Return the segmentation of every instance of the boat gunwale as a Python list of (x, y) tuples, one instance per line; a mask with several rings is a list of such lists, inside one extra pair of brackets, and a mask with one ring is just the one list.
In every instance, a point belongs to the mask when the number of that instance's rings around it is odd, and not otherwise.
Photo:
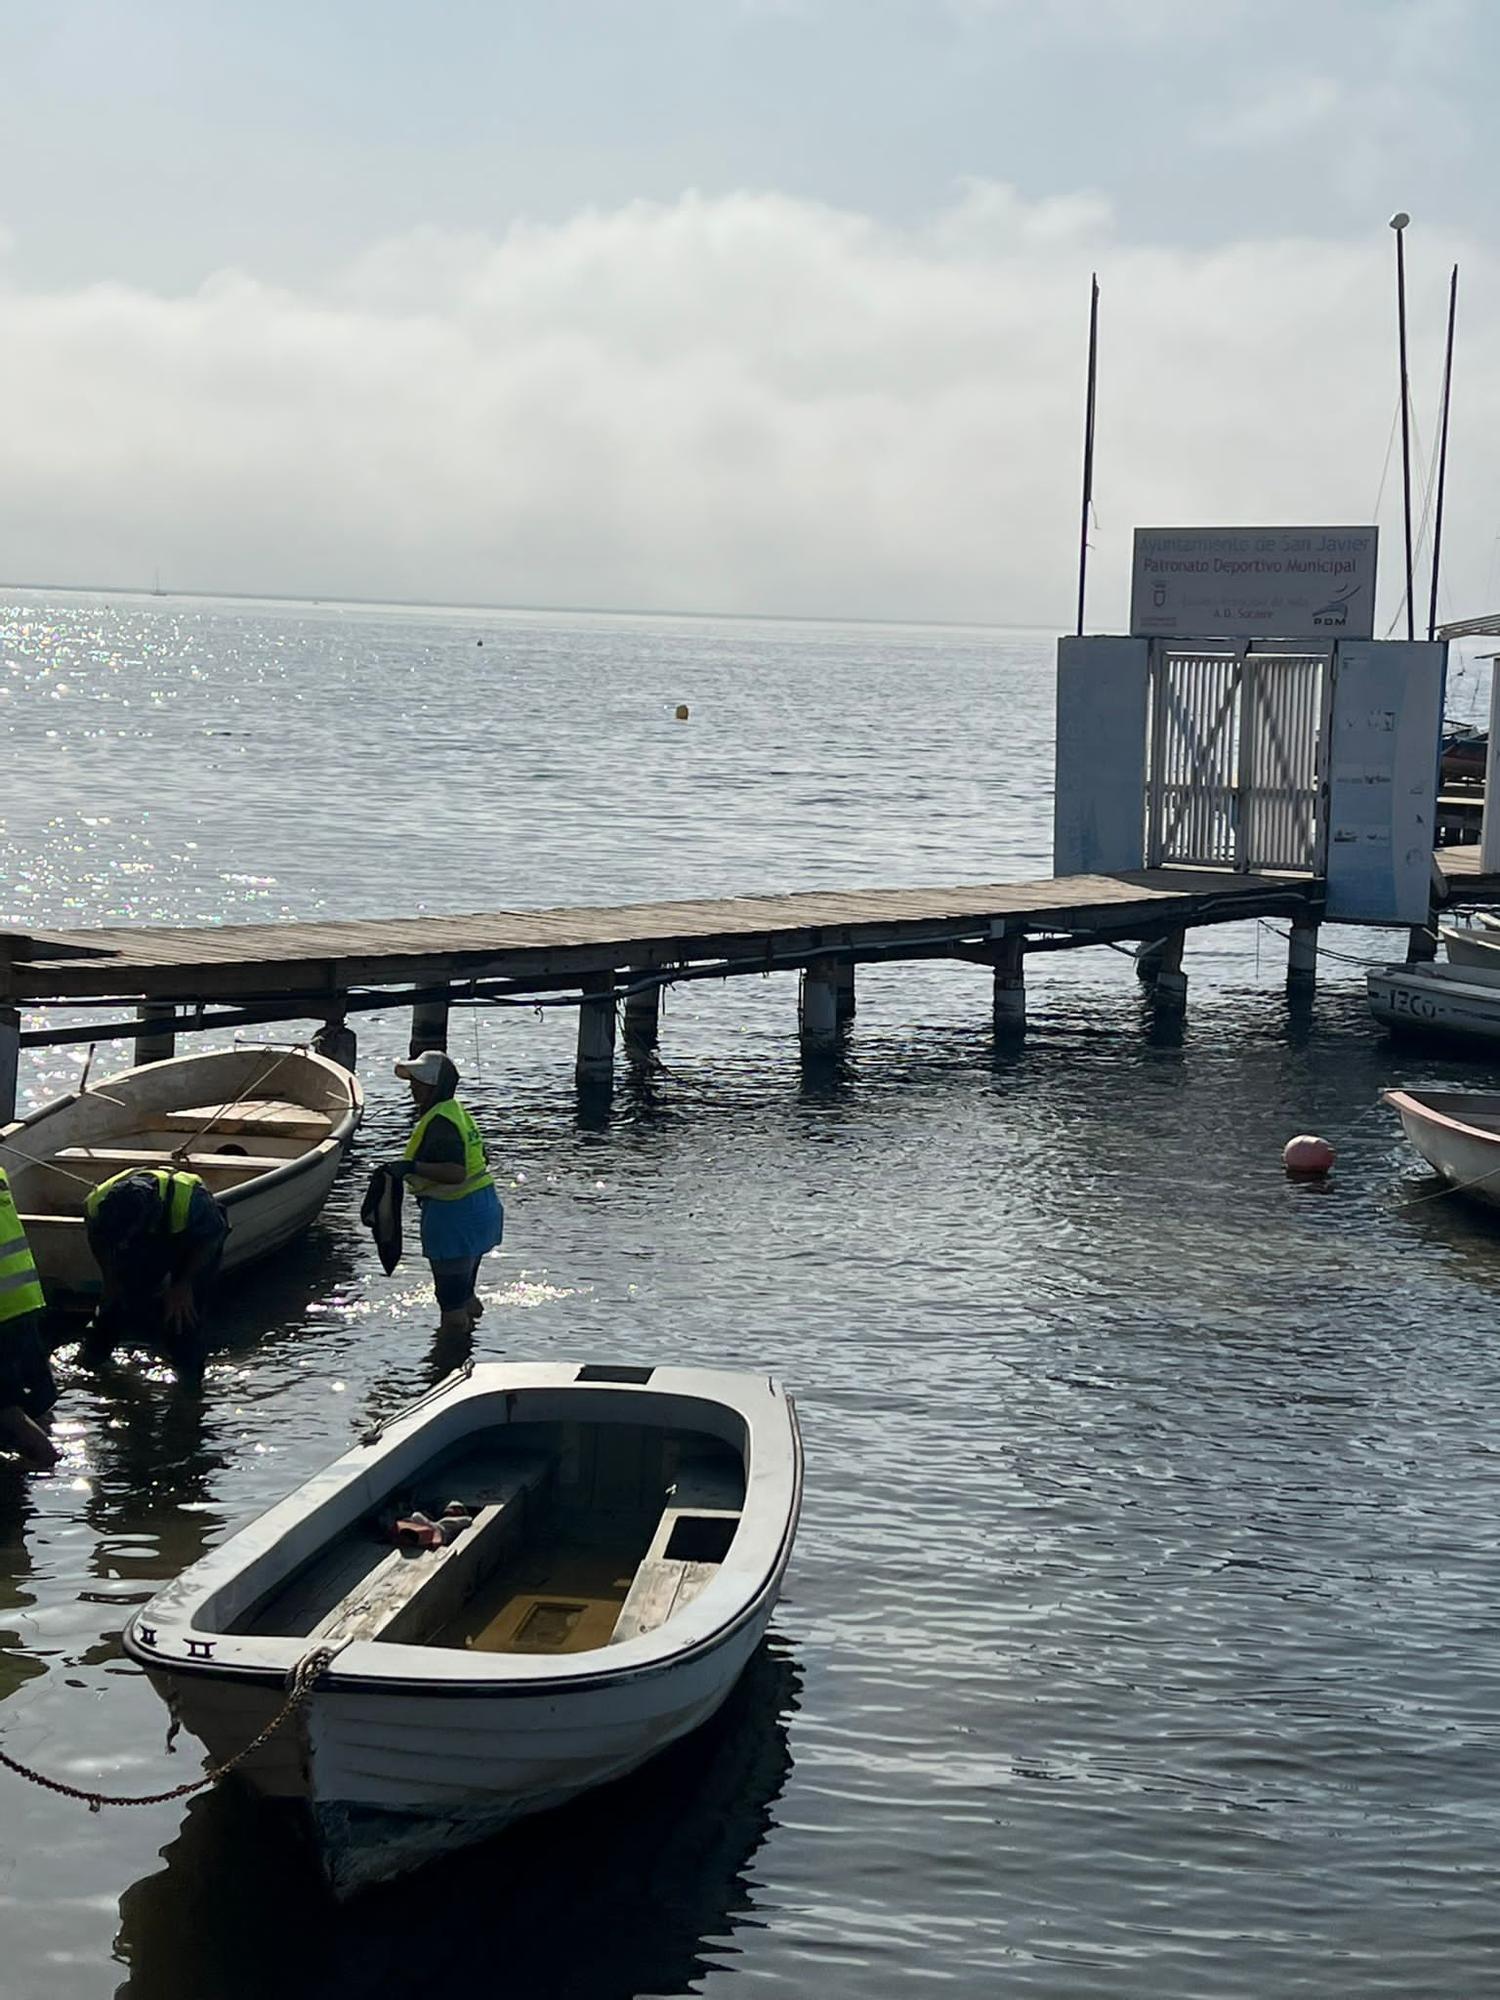
[[(563, 1378), (511, 1384), (477, 1381), (480, 1370), (450, 1378), (447, 1397), (432, 1391), (384, 1427), (378, 1439), (388, 1457), (396, 1445), (421, 1435), (442, 1408), (482, 1396), (618, 1389), (649, 1400), (657, 1395), (711, 1404), (739, 1418), (745, 1429), (746, 1468), (753, 1478), (756, 1413), (747, 1392), (743, 1403), (702, 1386), (702, 1377), (752, 1386), (782, 1412), (789, 1491), (779, 1519), (776, 1543), (740, 1581), (748, 1588), (727, 1604), (721, 1622), (682, 1644), (672, 1645), (674, 1619), (634, 1639), (571, 1656), (579, 1662), (619, 1654), (619, 1663), (559, 1672), (568, 1657), (491, 1655), (490, 1671), (482, 1677), (330, 1665), (319, 1680), (319, 1694), (439, 1695), (445, 1698), (545, 1699), (556, 1694), (586, 1692), (668, 1674), (717, 1650), (773, 1603), (787, 1568), (800, 1516), (803, 1488), (803, 1450), (794, 1399), (770, 1376), (738, 1371), (662, 1366), (652, 1372), (673, 1379), (651, 1384), (578, 1383), (579, 1362), (529, 1364), (539, 1371), (567, 1371)], [(122, 1635), (126, 1656), (156, 1675), (179, 1680), (237, 1682), (284, 1690), (290, 1670), (312, 1649), (306, 1641), (282, 1635), (261, 1635), (284, 1655), (276, 1659), (232, 1661), (177, 1657), (141, 1641), (136, 1627), (163, 1622), (150, 1616), (155, 1598), (132, 1614)], [(293, 1503), (308, 1486), (343, 1468), (343, 1476), (322, 1501), (330, 1506), (346, 1488), (369, 1477), (375, 1466), (351, 1463), (366, 1446), (357, 1444), (241, 1527), (192, 1569), (209, 1567), (258, 1523)], [(187, 1613), (172, 1613), (174, 1629), (185, 1635), (194, 1629), (192, 1605), (224, 1589), (245, 1564), (221, 1581), (207, 1581), (191, 1593)], [(350, 1648), (362, 1656), (448, 1653), (457, 1649), (413, 1647), (367, 1639)], [(528, 1364), (488, 1363), (481, 1370), (520, 1373)], [(181, 1585), (190, 1572), (163, 1585), (161, 1594)], [(712, 1601), (707, 1591), (686, 1614)], [(240, 1634), (203, 1634), (218, 1639), (239, 1639)], [(516, 1672), (518, 1658), (528, 1670)]]
[[(1395, 1110), (1404, 1123), (1408, 1115), (1413, 1115), (1419, 1124), (1449, 1129), (1486, 1146), (1500, 1148), (1500, 1132), (1476, 1126), (1427, 1104), (1421, 1095), (1408, 1089), (1392, 1087), (1381, 1091), (1381, 1100)], [(1455, 1096), (1488, 1094), (1455, 1092)], [(1500, 1104), (1500, 1093), (1495, 1093), (1497, 1104)]]

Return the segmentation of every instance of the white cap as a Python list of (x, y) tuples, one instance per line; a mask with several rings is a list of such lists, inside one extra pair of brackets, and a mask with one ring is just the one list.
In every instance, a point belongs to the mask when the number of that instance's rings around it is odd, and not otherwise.
[(452, 1067), (450, 1058), (440, 1050), (430, 1049), (407, 1061), (398, 1061), (393, 1068), (397, 1077), (418, 1082), (434, 1088), (442, 1079), (445, 1064)]

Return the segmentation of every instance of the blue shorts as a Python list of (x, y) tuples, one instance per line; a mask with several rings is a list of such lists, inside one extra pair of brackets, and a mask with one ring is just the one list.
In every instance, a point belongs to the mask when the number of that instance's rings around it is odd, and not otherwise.
[(420, 1235), (423, 1254), (433, 1265), (476, 1262), (501, 1242), (503, 1234), (503, 1208), (493, 1185), (456, 1200), (421, 1199), (420, 1204)]

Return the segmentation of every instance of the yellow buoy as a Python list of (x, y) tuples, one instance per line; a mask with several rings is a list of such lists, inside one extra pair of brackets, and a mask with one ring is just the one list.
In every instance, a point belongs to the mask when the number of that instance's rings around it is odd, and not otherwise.
[(688, 705), (684, 703), (677, 706), (675, 712), (675, 719), (682, 721), (688, 720), (690, 712)]

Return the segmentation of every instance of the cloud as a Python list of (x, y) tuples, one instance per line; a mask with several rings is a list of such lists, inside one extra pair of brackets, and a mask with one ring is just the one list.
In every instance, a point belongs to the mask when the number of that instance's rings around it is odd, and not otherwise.
[(1206, 145), (1228, 149), (1255, 149), (1292, 139), (1300, 139), (1321, 126), (1327, 127), (1346, 103), (1347, 89), (1335, 79), (1315, 74), (1296, 72), (1264, 79), (1245, 91), (1226, 109), (1220, 106), (1200, 113), (1194, 124), (1194, 134)]
[[(1081, 384), (1089, 269), (1104, 284), (1095, 601), (1103, 617), (1119, 612), (1134, 522), (1361, 521), (1370, 513), (1395, 396), (1386, 230), (1354, 242), (1232, 243), (1201, 253), (1121, 243), (1106, 208), (1088, 195), (1037, 204), (983, 183), (915, 231), (774, 193), (630, 204), (491, 237), (428, 230), (379, 244), (316, 287), (292, 291), (231, 271), (180, 297), (115, 285), (32, 293), (0, 287), (0, 433), (7, 441), (0, 524), (9, 579), (134, 584), (333, 596), (1058, 622), (1069, 605), (1076, 536)], [(1460, 356), (1449, 511), (1454, 589), (1467, 612), (1489, 558), (1500, 369), (1474, 337)], [(1491, 252), (1413, 240), (1415, 379), (1429, 436), (1443, 260), (1463, 248), (1466, 326), (1482, 329), (1496, 307)]]

